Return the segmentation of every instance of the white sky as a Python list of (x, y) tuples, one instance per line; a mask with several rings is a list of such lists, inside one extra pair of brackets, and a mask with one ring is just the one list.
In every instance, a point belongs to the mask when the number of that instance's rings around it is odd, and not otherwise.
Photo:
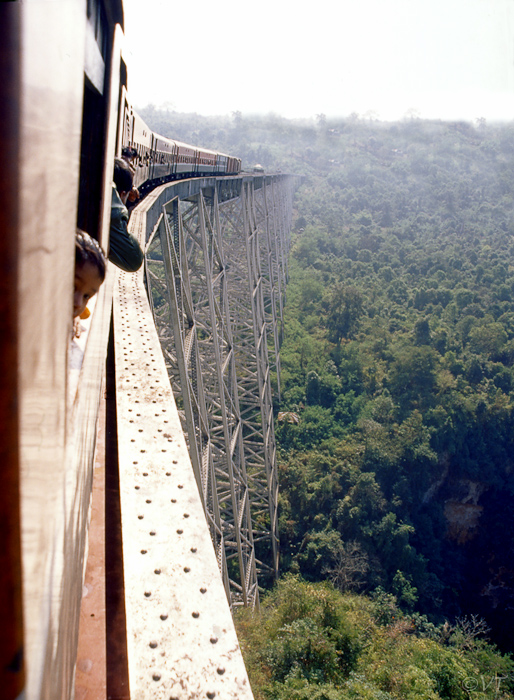
[(275, 113), (288, 117), (311, 117), (323, 112), (328, 116), (346, 116), (353, 112), (363, 115), (372, 111), (381, 120), (402, 119), (408, 110), (416, 110), (422, 118), (514, 120), (514, 0), (308, 0), (191, 0), (124, 0), (126, 48), (129, 76), (129, 93), (138, 108), (150, 103), (183, 112), (195, 111), (205, 115), (225, 115), (237, 110), (246, 113)]

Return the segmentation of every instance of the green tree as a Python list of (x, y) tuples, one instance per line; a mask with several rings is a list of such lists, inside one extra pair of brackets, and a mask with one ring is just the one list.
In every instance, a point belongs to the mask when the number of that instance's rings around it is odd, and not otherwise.
[(430, 344), (430, 327), (427, 319), (421, 319), (417, 321), (414, 327), (414, 341), (417, 346)]
[(329, 332), (329, 339), (333, 342), (339, 343), (342, 338), (350, 338), (356, 329), (363, 310), (363, 296), (356, 287), (347, 286), (340, 284), (335, 287), (330, 297), (328, 304), (328, 309), (326, 325)]

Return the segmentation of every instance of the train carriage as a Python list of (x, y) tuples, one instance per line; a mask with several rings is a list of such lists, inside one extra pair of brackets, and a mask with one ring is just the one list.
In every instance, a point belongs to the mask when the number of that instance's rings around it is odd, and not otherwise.
[(190, 174), (196, 174), (197, 162), (197, 149), (187, 144), (177, 141), (176, 142), (176, 175), (179, 177), (184, 177)]
[(222, 153), (218, 153), (216, 158), (215, 173), (218, 174), (226, 174), (228, 171), (228, 156)]
[(241, 160), (232, 156), (228, 156), (227, 159), (227, 172), (226, 170), (227, 175), (234, 175), (238, 174), (241, 170)]
[(135, 163), (136, 169), (134, 180), (134, 186), (139, 187), (144, 183), (152, 179), (152, 167), (154, 164), (153, 133), (141, 117), (135, 111), (133, 114), (133, 127), (131, 140), (125, 144), (136, 149), (138, 156)]
[(151, 182), (164, 182), (173, 175), (176, 163), (176, 146), (175, 142), (157, 135), (153, 135), (153, 166), (150, 175)]
[(209, 175), (215, 172), (216, 168), (216, 152), (202, 148), (198, 150), (197, 173), (201, 175)]

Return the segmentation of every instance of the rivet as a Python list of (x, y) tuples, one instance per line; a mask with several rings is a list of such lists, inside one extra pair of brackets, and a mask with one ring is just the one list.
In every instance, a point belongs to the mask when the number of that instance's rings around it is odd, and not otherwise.
[(144, 474), (143, 472), (143, 476), (146, 476), (144, 477), (148, 476), (148, 474), (146, 471)]
[(151, 499), (146, 499), (146, 503), (149, 504), (152, 502)]
[(209, 699), (209, 700), (213, 700), (215, 698), (216, 694), (215, 692), (207, 692), (206, 694)]
[(156, 673), (155, 672), (152, 677), (154, 681), (159, 681), (161, 679), (161, 675)]
[(160, 619), (164, 621), (168, 618), (168, 614), (167, 614), (164, 613), (160, 615)]
[(203, 587), (200, 590), (201, 593), (204, 594), (207, 592), (207, 589)]
[(152, 536), (155, 536), (156, 534), (156, 532), (154, 531), (150, 531), (150, 533), (148, 533)]
[(151, 641), (149, 644), (150, 648), (154, 649), (157, 648), (158, 644), (156, 641)]
[(171, 476), (171, 473), (170, 472), (166, 472), (166, 476), (169, 476), (167, 477)]
[(157, 569), (153, 572), (157, 575), (160, 575), (161, 573), (161, 569)]
[(217, 672), (219, 675), (223, 675), (225, 672), (225, 668), (221, 667), (219, 667), (218, 669), (217, 667)]
[(133, 464), (136, 465), (138, 464), (138, 461), (133, 461)]
[(197, 548), (195, 547), (193, 547), (189, 550), (193, 553), (196, 553), (197, 552)]
[(147, 450), (143, 449), (142, 448), (141, 453), (145, 453), (146, 451)]
[(176, 503), (176, 499), (171, 499), (172, 504), (173, 503)]
[(177, 534), (181, 535), (182, 533), (183, 535), (183, 530), (181, 529), (177, 529)]
[(196, 611), (195, 610), (192, 614), (192, 617), (196, 619), (198, 619), (200, 615), (200, 613)]
[(138, 515), (138, 519), (142, 520), (144, 517), (143, 515)]
[(141, 488), (138, 486), (133, 487), (136, 489), (134, 490), (138, 490)]
[(184, 518), (189, 518), (189, 514), (188, 513), (184, 513), (184, 517), (183, 515)]
[(151, 596), (151, 592), (149, 591), (147, 591), (144, 593), (145, 597), (149, 597)]
[(147, 550), (141, 550), (141, 554), (143, 554), (143, 555), (147, 553)]
[(185, 573), (189, 573), (191, 569), (188, 567), (184, 567), (184, 571)]
[(177, 461), (175, 460), (172, 461), (173, 464), (177, 464)]
[(178, 485), (178, 488), (181, 489), (183, 488), (183, 485)]
[(216, 644), (218, 642), (218, 638), (214, 637), (212, 637), (211, 636), (210, 641), (212, 644)]

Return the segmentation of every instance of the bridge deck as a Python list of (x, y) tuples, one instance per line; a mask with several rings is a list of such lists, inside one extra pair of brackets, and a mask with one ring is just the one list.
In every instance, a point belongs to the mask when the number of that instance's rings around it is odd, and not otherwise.
[(132, 698), (167, 698), (214, 697), (243, 699), (252, 697), (204, 514), (144, 285), (142, 272), (135, 275), (120, 273), (113, 300), (116, 367), (116, 389), (121, 509), (129, 679)]

